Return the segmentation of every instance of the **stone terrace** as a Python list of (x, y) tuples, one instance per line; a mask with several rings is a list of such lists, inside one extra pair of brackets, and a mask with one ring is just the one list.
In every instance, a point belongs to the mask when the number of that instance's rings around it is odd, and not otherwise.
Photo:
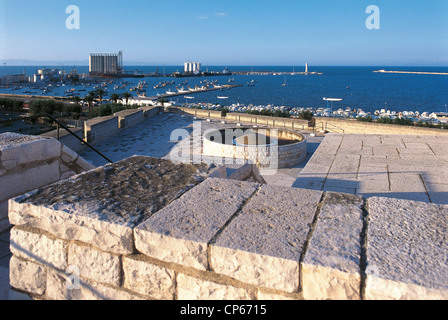
[[(448, 206), (378, 197), (365, 199), (361, 196), (317, 190), (309, 190), (214, 178), (202, 179), (201, 169), (190, 165), (178, 165), (185, 178), (173, 177), (171, 169), (162, 174), (163, 168), (174, 168), (169, 160), (160, 160), (156, 165), (151, 158), (135, 157), (79, 175), (10, 200), (11, 244), (10, 280), (15, 294), (19, 292), (38, 299), (242, 299), (246, 300), (263, 299), (448, 299), (448, 275), (446, 231), (448, 227)], [(180, 186), (168, 194), (163, 204), (153, 210), (141, 212), (125, 205), (128, 188), (133, 187), (131, 180), (112, 179), (111, 172), (119, 172), (130, 166), (137, 175), (140, 170)], [(93, 190), (77, 196), (77, 190), (86, 190), (97, 177), (101, 177), (95, 189), (114, 190), (111, 203), (91, 207), (92, 202), (98, 204), (98, 196)], [(160, 195), (135, 187), (132, 196), (148, 203), (160, 204)], [(68, 289), (66, 285), (75, 271), (80, 278), (79, 286)], [(74, 204), (71, 197), (78, 197)]]
[(350, 193), (367, 197), (378, 196), (421, 201), (429, 203), (448, 204), (448, 136), (382, 135), (348, 134), (328, 134), (304, 169), (300, 173), (293, 187), (336, 192)]

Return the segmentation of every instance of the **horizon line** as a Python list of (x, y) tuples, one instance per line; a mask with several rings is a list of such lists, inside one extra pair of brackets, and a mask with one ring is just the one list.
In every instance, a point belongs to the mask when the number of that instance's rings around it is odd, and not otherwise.
[[(370, 65), (364, 64), (351, 64), (353, 65), (345, 64), (308, 64), (309, 66), (316, 67), (448, 67), (448, 64), (444, 65), (430, 64), (426, 65), (408, 64), (374, 64)], [(202, 67), (296, 67), (305, 66), (305, 64), (294, 64), (296, 65), (288, 64), (207, 64), (209, 65), (202, 64)], [(48, 61), (48, 65), (43, 61), (39, 61), (35, 64), (13, 64), (3, 63), (3, 66), (1, 66), (0, 62), (0, 67), (42, 67), (42, 66), (61, 67), (60, 63), (57, 64), (51, 63), (55, 61)], [(155, 64), (145, 63), (137, 63), (125, 64), (124, 67), (183, 67), (183, 63), (181, 64)], [(75, 66), (78, 67), (89, 67), (89, 64), (78, 64), (68, 63), (62, 67), (65, 67)]]

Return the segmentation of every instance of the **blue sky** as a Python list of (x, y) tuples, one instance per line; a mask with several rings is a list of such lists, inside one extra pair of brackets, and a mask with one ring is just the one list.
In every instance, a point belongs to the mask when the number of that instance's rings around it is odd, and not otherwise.
[[(74, 61), (87, 60), (90, 52), (116, 52), (123, 50), (125, 60), (157, 65), (179, 65), (188, 60), (201, 62), (205, 65), (302, 65), (307, 62), (313, 65), (407, 65), (412, 66), (439, 65), (448, 66), (448, 0), (442, 0), (216, 0), (130, 0), (126, 1), (110, 0), (0, 0), (0, 62), (9, 60)], [(368, 30), (364, 24), (368, 16), (365, 12), (368, 5), (377, 5), (380, 10), (380, 30)], [(70, 30), (66, 28), (66, 8), (70, 5), (77, 5), (80, 10), (80, 30)]]

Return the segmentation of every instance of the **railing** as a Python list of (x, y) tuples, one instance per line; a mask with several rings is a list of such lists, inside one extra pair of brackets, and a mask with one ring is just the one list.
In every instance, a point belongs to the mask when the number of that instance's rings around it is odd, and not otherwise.
[(113, 161), (108, 158), (87, 142), (71, 131), (68, 127), (61, 123), (52, 116), (47, 114), (48, 115), (44, 115), (56, 123), (58, 127), (57, 130), (57, 138), (59, 141), (59, 132), (60, 126), (77, 139), (84, 145), (85, 145), (95, 152), (103, 158), (110, 163), (113, 163)]
[[(329, 127), (331, 127), (331, 132), (341, 133), (345, 133), (345, 129), (339, 127), (333, 124), (326, 122), (322, 121), (316, 123), (314, 128), (312, 129), (319, 127), (321, 124), (322, 128), (321, 131), (329, 131), (330, 133)], [(335, 130), (339, 130), (341, 132), (339, 132)]]

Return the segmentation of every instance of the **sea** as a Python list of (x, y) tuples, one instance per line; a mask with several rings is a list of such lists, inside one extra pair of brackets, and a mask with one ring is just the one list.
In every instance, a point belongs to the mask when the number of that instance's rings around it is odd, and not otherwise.
[[(227, 68), (232, 72), (241, 72), (245, 71), (289, 73), (285, 75), (240, 75), (178, 78), (155, 77), (115, 79), (113, 84), (107, 84), (107, 93), (105, 100), (113, 92), (122, 93), (143, 80), (148, 84), (146, 95), (151, 96), (165, 93), (168, 89), (175, 90), (182, 87), (200, 85), (202, 80), (207, 80), (221, 84), (237, 84), (242, 86), (230, 90), (205, 92), (173, 97), (169, 99), (179, 104), (188, 103), (218, 103), (225, 106), (236, 104), (260, 106), (282, 106), (300, 108), (321, 108), (330, 107), (334, 110), (341, 108), (361, 109), (366, 112), (373, 112), (383, 109), (398, 112), (402, 111), (435, 112), (446, 112), (448, 103), (448, 75), (414, 74), (387, 74), (373, 72), (382, 69), (393, 71), (426, 72), (448, 73), (448, 67), (377, 67), (367, 67), (309, 66), (309, 72), (323, 73), (318, 75), (291, 75), (292, 72), (304, 72), (305, 66), (203, 66), (201, 71), (220, 72)], [(88, 73), (88, 66), (0, 66), (0, 75), (11, 74), (25, 74), (30, 77), (41, 68), (58, 69), (69, 72), (74, 68), (80, 73)], [(184, 66), (129, 66), (124, 69), (128, 72), (169, 74), (177, 71), (182, 72)], [(43, 95), (41, 90), (33, 85), (12, 91), (11, 88), (0, 88), (0, 93), (22, 94), (26, 90), (26, 94)], [(48, 95), (55, 96), (64, 96), (67, 90), (73, 88), (81, 90), (81, 86), (67, 86), (54, 88)], [(164, 81), (175, 81), (174, 85), (156, 89), (156, 85)], [(130, 84), (124, 88), (114, 89), (114, 85), (122, 83), (126, 81)], [(329, 105), (323, 98), (343, 99), (339, 102), (333, 102)], [(83, 88), (80, 97), (84, 96), (90, 89)]]

